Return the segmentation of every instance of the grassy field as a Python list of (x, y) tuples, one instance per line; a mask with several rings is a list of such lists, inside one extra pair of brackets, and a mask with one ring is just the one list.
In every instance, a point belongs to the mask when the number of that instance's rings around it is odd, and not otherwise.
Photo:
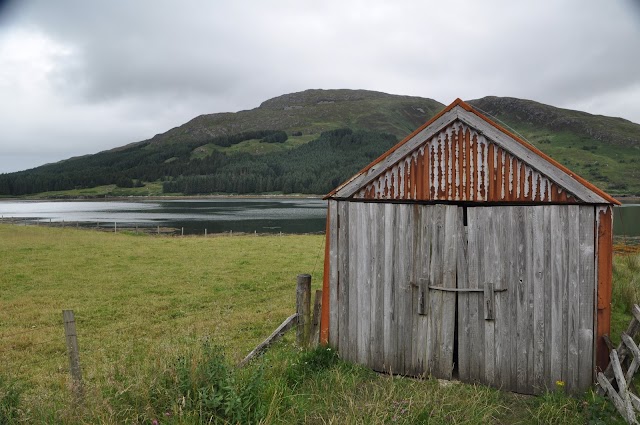
[[(289, 335), (249, 367), (239, 370), (232, 366), (295, 310), (295, 280), (298, 273), (310, 273), (317, 288), (322, 278), (323, 236), (251, 236), (169, 237), (104, 233), (85, 230), (0, 225), (0, 423), (147, 423), (151, 424), (210, 423), (453, 423), (617, 423), (617, 415), (608, 403), (590, 393), (575, 399), (555, 391), (539, 397), (522, 396), (479, 386), (385, 376), (340, 361), (332, 350), (298, 351)], [(85, 395), (83, 404), (76, 403), (71, 395), (61, 310), (70, 308), (75, 312)], [(630, 297), (638, 297), (636, 288), (640, 267), (640, 257), (616, 258), (616, 278), (632, 283), (615, 297), (615, 329), (622, 329), (630, 317), (625, 312)]]

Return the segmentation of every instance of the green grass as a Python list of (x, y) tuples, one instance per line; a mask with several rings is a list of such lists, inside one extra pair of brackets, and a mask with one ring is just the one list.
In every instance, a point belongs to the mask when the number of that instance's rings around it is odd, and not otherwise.
[(79, 189), (60, 191), (43, 192), (35, 195), (26, 196), (23, 198), (32, 199), (68, 198), (74, 199), (85, 198), (118, 197), (141, 196), (160, 196), (167, 195), (162, 192), (162, 182), (148, 182), (143, 187), (131, 188), (119, 188), (115, 184), (83, 189)]
[[(342, 362), (331, 350), (301, 351), (294, 346), (292, 332), (246, 369), (231, 367), (294, 311), (296, 274), (312, 273), (315, 288), (321, 286), (323, 241), (322, 235), (173, 237), (139, 236), (72, 229), (0, 225), (0, 423), (158, 423), (167, 424), (216, 423), (467, 423), (472, 424), (615, 423), (617, 416), (608, 403), (590, 393), (576, 399), (556, 392), (533, 398), (475, 385), (379, 375), (366, 368)], [(69, 390), (68, 364), (61, 318), (61, 309), (74, 309), (85, 389), (84, 404), (77, 406)], [(628, 313), (620, 312), (619, 323), (628, 322)], [(615, 259), (627, 267), (631, 260)]]
[(535, 146), (551, 157), (590, 182), (614, 195), (621, 194), (640, 193), (640, 149), (636, 146), (622, 146), (567, 132), (550, 132), (520, 125), (517, 127), (520, 134)]
[(274, 152), (280, 152), (296, 148), (313, 140), (319, 137), (319, 134), (309, 134), (301, 136), (289, 136), (288, 140), (283, 143), (265, 143), (258, 139), (251, 139), (226, 147), (221, 147), (214, 144), (208, 144), (201, 146), (194, 150), (191, 156), (192, 159), (201, 159), (211, 155), (212, 152), (217, 151), (225, 153), (230, 155), (242, 153), (247, 153), (253, 155), (262, 155)]

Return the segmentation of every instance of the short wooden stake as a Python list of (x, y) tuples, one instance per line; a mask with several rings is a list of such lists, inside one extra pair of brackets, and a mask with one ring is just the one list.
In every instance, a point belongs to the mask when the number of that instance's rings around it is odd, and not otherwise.
[(207, 230), (205, 227), (204, 231), (204, 235), (206, 238), (207, 234)]
[(310, 320), (311, 279), (311, 275), (307, 274), (301, 274), (297, 276), (296, 305), (296, 310), (298, 322), (297, 327), (296, 340), (299, 347), (307, 347), (309, 342)]
[(157, 234), (160, 235), (160, 227), (158, 224), (157, 229)]
[(79, 357), (79, 345), (78, 347), (76, 328), (73, 310), (63, 310), (62, 312), (67, 346), (69, 358), (70, 370), (72, 381), (72, 389), (77, 398), (82, 398), (83, 394), (82, 374), (81, 371)]
[(184, 227), (182, 227), (181, 230), (181, 236), (184, 236)]
[(316, 290), (315, 294), (313, 312), (311, 324), (310, 339), (310, 344), (311, 348), (317, 347), (319, 343), (320, 321), (321, 310), (322, 304), (322, 290)]
[(114, 222), (114, 233), (117, 233), (117, 222)]

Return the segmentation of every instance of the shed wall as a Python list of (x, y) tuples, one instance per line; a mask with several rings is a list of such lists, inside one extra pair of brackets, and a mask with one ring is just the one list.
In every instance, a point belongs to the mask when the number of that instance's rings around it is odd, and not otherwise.
[[(570, 392), (582, 391), (592, 384), (594, 341), (594, 295), (596, 278), (594, 244), (595, 206), (559, 205), (481, 207), (463, 207), (451, 205), (389, 204), (329, 200), (329, 213), (332, 223), (329, 229), (328, 278), (329, 282), (329, 343), (339, 350), (343, 358), (383, 371), (417, 376), (426, 373), (449, 379), (455, 369), (461, 381), (482, 383), (522, 393), (536, 393), (555, 386), (556, 381), (565, 381)], [(486, 320), (487, 296), (494, 301), (493, 317)], [(495, 291), (485, 291), (491, 282)]]

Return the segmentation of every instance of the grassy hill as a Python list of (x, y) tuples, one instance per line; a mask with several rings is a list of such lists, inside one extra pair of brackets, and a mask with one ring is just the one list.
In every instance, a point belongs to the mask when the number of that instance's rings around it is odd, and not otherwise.
[(316, 136), (325, 131), (343, 128), (389, 133), (402, 138), (442, 109), (445, 105), (431, 99), (416, 97), (391, 95), (384, 93), (361, 90), (348, 90), (307, 90), (302, 92), (284, 95), (265, 101), (257, 108), (246, 111), (201, 115), (181, 126), (157, 135), (150, 139), (153, 144), (160, 144), (205, 141), (210, 138), (256, 130), (284, 130), (290, 133), (301, 133), (305, 136)]
[[(160, 183), (165, 193), (180, 194), (217, 193), (325, 193), (350, 176), (446, 106), (431, 99), (360, 90), (308, 90), (269, 99), (253, 110), (203, 115), (150, 139), (93, 155), (76, 158), (22, 172), (0, 175), (0, 195), (18, 196), (39, 193), (74, 196), (81, 189), (104, 187), (134, 188), (133, 193), (151, 193), (146, 187), (152, 183), (155, 191)], [(517, 133), (566, 166), (614, 195), (640, 194), (640, 125), (625, 120), (563, 109), (531, 101), (511, 98), (487, 97), (470, 101), (472, 105)]]
[(468, 102), (474, 107), (513, 129), (534, 145), (570, 169), (612, 194), (640, 194), (640, 125), (621, 118), (615, 118), (558, 108), (532, 101), (510, 98), (487, 97)]

